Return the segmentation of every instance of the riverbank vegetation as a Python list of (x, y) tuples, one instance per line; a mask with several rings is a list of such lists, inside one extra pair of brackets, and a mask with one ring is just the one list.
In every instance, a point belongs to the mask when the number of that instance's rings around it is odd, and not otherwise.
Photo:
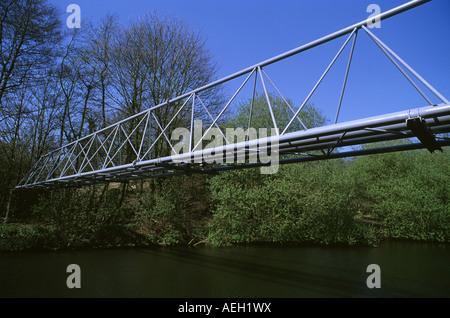
[[(86, 21), (82, 29), (68, 30), (63, 24), (57, 9), (44, 0), (31, 0), (26, 2), (10, 1), (0, 4), (2, 61), (0, 79), (0, 206), (2, 221), (0, 225), (0, 250), (57, 249), (152, 245), (227, 246), (252, 243), (342, 245), (375, 245), (385, 239), (404, 239), (450, 243), (450, 151), (434, 153), (415, 151), (284, 165), (274, 174), (264, 175), (257, 169), (236, 170), (217, 175), (196, 175), (105, 184), (74, 188), (15, 190), (11, 192), (42, 155), (65, 144), (215, 80), (217, 68), (201, 34), (191, 29), (182, 21), (153, 13), (122, 27), (117, 16), (107, 16), (96, 25)], [(272, 116), (268, 111), (267, 96), (280, 126), (286, 126), (292, 115), (292, 109), (300, 106), (275, 94), (256, 93), (254, 100), (246, 99), (232, 104), (217, 123), (222, 128), (248, 128), (251, 113), (251, 127), (273, 127)], [(308, 102), (290, 128), (296, 130), (320, 126), (328, 122), (318, 106)], [(228, 97), (222, 89), (213, 89), (201, 98), (213, 117), (217, 116)], [(161, 126), (167, 127), (178, 106), (174, 103), (157, 109), (153, 114)], [(188, 109), (172, 126), (184, 128), (191, 118)], [(166, 156), (170, 148), (156, 143), (152, 157)], [(123, 154), (125, 161), (135, 154), (131, 148)], [(131, 136), (132, 125), (122, 127)]]
[[(450, 153), (447, 148), (443, 153), (430, 154), (426, 151), (403, 152), (354, 158), (350, 160), (337, 160), (303, 163), (281, 166), (277, 174), (263, 176), (258, 169), (238, 170), (207, 177), (198, 175), (136, 182), (120, 185), (100, 185), (77, 189), (61, 189), (42, 191), (25, 214), (23, 203), (13, 207), (15, 220), (22, 222), (0, 225), (0, 236), (3, 249), (16, 250), (35, 248), (49, 249), (151, 245), (155, 244), (197, 246), (201, 245), (222, 246), (257, 243), (339, 245), (376, 245), (384, 239), (402, 239), (446, 243), (450, 243), (450, 170), (448, 165)], [(16, 192), (16, 202), (33, 202), (27, 199), (33, 190)]]

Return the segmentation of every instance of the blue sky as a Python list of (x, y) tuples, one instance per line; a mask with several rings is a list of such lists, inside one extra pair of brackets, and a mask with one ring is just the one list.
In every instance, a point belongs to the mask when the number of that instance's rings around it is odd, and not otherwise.
[[(366, 19), (371, 13), (366, 11), (369, 4), (377, 4), (383, 12), (409, 1), (406, 0), (201, 0), (49, 0), (64, 12), (67, 6), (72, 3), (80, 5), (82, 25), (84, 19), (97, 21), (108, 13), (117, 13), (124, 25), (147, 12), (155, 11), (160, 15), (171, 15), (183, 20), (196, 30), (200, 30), (207, 41), (207, 45), (219, 69), (216, 77), (220, 78)], [(448, 77), (450, 73), (450, 18), (450, 0), (434, 0), (381, 22), (381, 28), (369, 29), (410, 65), (445, 97), (450, 99), (450, 82)], [(339, 122), (388, 113), (428, 105), (425, 101), (363, 31), (359, 31), (357, 41), (341, 110)], [(267, 67), (265, 70), (283, 94), (292, 100), (298, 108), (346, 39), (345, 36), (326, 44)], [(348, 45), (310, 101), (320, 108), (330, 120), (334, 119), (351, 45)], [(230, 83), (229, 94), (233, 93), (232, 88), (240, 85), (244, 77)], [(426, 91), (433, 102), (440, 103), (438, 99)], [(250, 96), (241, 94), (237, 100)]]

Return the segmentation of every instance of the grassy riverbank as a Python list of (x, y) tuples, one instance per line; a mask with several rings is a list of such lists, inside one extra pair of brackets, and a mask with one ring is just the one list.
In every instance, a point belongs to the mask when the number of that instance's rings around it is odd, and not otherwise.
[(61, 189), (49, 191), (15, 193), (12, 203), (10, 223), (0, 225), (0, 250), (51, 249), (151, 245), (156, 244), (197, 246), (202, 245), (225, 246), (256, 243), (337, 245), (375, 245), (383, 239), (402, 239), (431, 242), (450, 243), (450, 151), (446, 151), (432, 154), (425, 151), (405, 152), (363, 157), (352, 160), (337, 160), (281, 166), (278, 172), (272, 175), (261, 175), (259, 169), (232, 171), (216, 176), (205, 176), (178, 177), (120, 185), (96, 186), (79, 189)]

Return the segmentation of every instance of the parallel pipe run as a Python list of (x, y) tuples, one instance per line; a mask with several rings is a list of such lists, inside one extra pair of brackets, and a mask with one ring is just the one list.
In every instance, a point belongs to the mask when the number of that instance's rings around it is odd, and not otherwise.
[[(150, 169), (153, 170), (158, 170), (162, 168), (157, 167), (158, 163), (155, 164), (155, 160), (153, 160), (153, 163), (149, 162), (144, 166), (130, 168), (118, 167), (116, 171), (112, 171), (114, 170), (112, 168), (110, 172), (111, 176), (115, 175), (119, 175), (122, 174), (124, 170), (130, 169), (136, 173), (136, 169), (142, 169), (146, 167), (149, 167), (154, 166), (154, 169)], [(89, 173), (85, 173), (79, 176), (78, 175), (66, 177), (71, 179), (79, 177), (82, 178), (89, 177), (90, 175), (94, 177), (95, 171)], [(160, 163), (165, 162), (170, 162), (170, 157), (166, 160), (163, 159), (165, 158), (160, 158), (162, 159), (156, 160)], [(448, 121), (448, 117), (444, 122), (445, 117), (444, 117), (438, 121), (442, 124), (445, 122)], [(320, 142), (318, 142), (316, 147), (314, 148), (321, 148)], [(449, 131), (447, 126), (447, 128), (443, 130), (445, 131)], [(296, 150), (300, 149), (296, 144)], [(49, 180), (48, 182), (54, 181), (58, 181), (56, 180)], [(383, 138), (383, 136), (379, 137), (374, 137), (377, 138)], [(290, 144), (294, 146), (295, 143)], [(394, 138), (387, 138), (390, 139), (396, 139)], [(99, 173), (104, 173), (106, 172), (106, 171), (102, 172)], [(281, 152), (285, 152), (282, 149)], [(442, 126), (437, 126), (438, 128)], [(59, 180), (64, 180), (64, 178)], [(309, 140), (304, 140), (307, 141)], [(369, 141), (371, 140), (366, 140)]]
[[(442, 106), (430, 106), (397, 112), (389, 114), (327, 126), (314, 128), (304, 131), (291, 132), (284, 135), (270, 137), (242, 142), (234, 144), (214, 148), (215, 152), (220, 153), (227, 153), (244, 149), (256, 149), (260, 143), (267, 144), (276, 142), (280, 145), (286, 143), (293, 142), (306, 139), (322, 137), (322, 136), (338, 134), (345, 132), (349, 132), (363, 129), (389, 125), (404, 122), (408, 119), (417, 117), (428, 118), (438, 117), (450, 115), (450, 105)], [(141, 162), (140, 164), (144, 165), (158, 160), (165, 161), (169, 160), (176, 161), (188, 161), (194, 157), (202, 157), (206, 151), (210, 152), (210, 150), (203, 150), (186, 154), (182, 154), (168, 157)]]
[[(276, 146), (276, 150), (280, 155), (293, 152), (301, 152), (323, 150), (331, 151), (338, 148), (358, 145), (383, 141), (411, 138), (416, 137), (407, 127), (406, 122), (394, 125), (382, 126), (372, 129), (369, 127), (356, 131), (349, 132), (345, 131), (339, 134), (326, 135), (321, 137), (313, 136), (307, 139), (303, 139), (295, 141), (280, 143)], [(273, 146), (263, 141), (264, 146), (258, 145), (257, 150), (253, 147), (244, 147), (227, 152), (204, 150), (207, 154), (203, 156), (203, 162), (224, 162), (226, 158), (232, 157), (238, 162), (242, 160), (247, 160), (254, 151), (265, 153), (273, 151)], [(434, 133), (444, 133), (450, 131), (450, 116), (439, 118), (439, 124), (431, 123), (430, 131)], [(191, 154), (190, 162), (195, 162), (195, 156)], [(211, 151), (214, 155), (208, 155)]]
[[(74, 181), (78, 179), (87, 178), (88, 182), (106, 182), (105, 178), (112, 182), (117, 175), (117, 181), (133, 179), (154, 177), (150, 173), (161, 171), (158, 176), (177, 174), (181, 174), (185, 172), (175, 172), (168, 168), (168, 164), (180, 163), (185, 164), (195, 164), (193, 158), (202, 158), (202, 163), (209, 162), (213, 159), (222, 159), (230, 154), (237, 159), (245, 159), (249, 149), (268, 150), (277, 142), (277, 150), (281, 154), (296, 151), (308, 151), (335, 148), (379, 141), (413, 137), (412, 132), (407, 128), (406, 120), (412, 118), (421, 118), (426, 119), (433, 133), (441, 133), (450, 132), (450, 105), (438, 105), (419, 108), (358, 120), (286, 134), (281, 136), (262, 138), (225, 146), (155, 159), (145, 161), (137, 163), (88, 172), (40, 182), (34, 178), (37, 182), (30, 184), (26, 183), (17, 187), (23, 187), (32, 186), (40, 184), (45, 185), (55, 184), (66, 181)], [(249, 167), (263, 165), (263, 163), (234, 165), (227, 169), (238, 168), (245, 166)], [(342, 153), (339, 157), (358, 155), (358, 151)], [(315, 160), (312, 158), (325, 158), (323, 157), (311, 156), (308, 161)], [(219, 171), (224, 169), (222, 167), (210, 168)], [(345, 132), (345, 136), (341, 141), (339, 136)], [(337, 155), (326, 157), (332, 159)], [(217, 155), (210, 156), (212, 152)], [(426, 148), (423, 144), (420, 148)], [(405, 146), (398, 149), (406, 149)], [(105, 174), (109, 177), (101, 177)], [(100, 179), (95, 177), (100, 175)], [(264, 145), (261, 149), (260, 144)]]
[[(70, 180), (84, 179), (89, 180), (94, 177), (98, 182), (115, 181), (122, 181), (132, 179), (149, 178), (153, 176), (147, 173), (153, 173), (159, 171), (163, 171), (157, 176), (169, 175), (170, 171), (163, 172), (171, 161), (165, 162), (161, 161), (155, 164), (155, 163), (144, 166), (124, 169), (120, 168), (116, 171), (110, 171), (109, 173), (101, 172), (97, 173), (93, 172), (91, 174), (87, 173), (81, 175), (74, 175), (61, 179), (50, 180), (44, 183), (48, 185), (57, 182), (62, 182)], [(336, 146), (336, 148), (355, 144), (366, 143), (385, 140), (394, 140), (399, 138), (412, 137), (411, 133), (405, 134), (391, 133), (379, 135), (376, 129), (374, 135), (369, 136), (343, 140), (339, 145), (336, 145), (335, 137), (328, 143), (323, 141), (313, 144), (308, 140), (309, 145), (295, 145), (292, 143), (293, 148), (289, 148), (285, 145), (279, 150), (280, 154), (289, 152), (290, 151), (308, 151), (327, 148)], [(448, 125), (432, 127), (434, 133), (450, 131), (450, 126)], [(236, 156), (236, 160), (245, 159), (245, 153), (237, 152), (231, 155)], [(104, 177), (97, 178), (97, 176), (106, 176)], [(353, 154), (346, 154), (346, 156), (350, 156)], [(369, 132), (374, 130), (365, 130)], [(159, 165), (164, 164), (163, 167)], [(351, 133), (348, 134), (350, 137)]]
[[(347, 152), (341, 152), (323, 155), (312, 155), (278, 160), (275, 163), (280, 165), (303, 162), (334, 159), (360, 156), (401, 151), (414, 150), (426, 148), (422, 143), (411, 143), (392, 146), (369, 149), (364, 149)], [(59, 187), (57, 186), (73, 187), (103, 183), (108, 182), (123, 182), (133, 180), (146, 179), (182, 175), (186, 175), (186, 172), (180, 171), (175, 171), (169, 169), (162, 173), (145, 175), (141, 175), (134, 177), (125, 174), (119, 178), (106, 178), (107, 180), (93, 176), (92, 178), (68, 178), (64, 180), (60, 180), (46, 181), (28, 186), (23, 186), (19, 188), (44, 187)], [(211, 167), (203, 169), (203, 173), (215, 173), (238, 169), (255, 168), (263, 166), (267, 166), (274, 163), (251, 163), (247, 164)], [(437, 142), (441, 147), (450, 146), (450, 140), (440, 140)], [(197, 173), (192, 168), (191, 173)]]
[[(416, 150), (425, 148), (424, 144), (418, 143), (411, 143), (409, 144), (405, 144), (383, 147), (368, 149), (355, 150), (347, 152), (336, 153), (323, 155), (311, 155), (302, 157), (282, 159), (275, 162), (275, 163), (280, 165), (285, 164), (290, 164), (294, 163), (315, 161), (322, 160), (326, 160), (342, 158), (355, 157), (366, 155), (370, 155), (377, 154), (394, 152), (401, 151)], [(240, 166), (233, 165), (218, 167), (210, 168), (210, 170), (219, 171), (219, 172), (239, 169), (252, 168), (260, 167), (269, 165), (274, 163), (253, 163), (245, 165), (238, 165)], [(450, 146), (450, 140), (443, 140), (438, 142), (438, 144), (443, 147), (446, 146)]]

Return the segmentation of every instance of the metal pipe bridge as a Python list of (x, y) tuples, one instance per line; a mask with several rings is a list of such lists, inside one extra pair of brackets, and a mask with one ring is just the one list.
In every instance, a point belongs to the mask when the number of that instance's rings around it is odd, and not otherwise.
[[(450, 102), (433, 87), (381, 40), (367, 28), (375, 21), (381, 21), (429, 1), (425, 0), (415, 0), (395, 8), (257, 64), (167, 101), (65, 145), (41, 157), (16, 188), (50, 187), (55, 186), (79, 186), (100, 183), (117, 182), (165, 176), (199, 173), (209, 174), (228, 170), (255, 167), (270, 167), (281, 164), (357, 156), (378, 153), (426, 148), (431, 152), (450, 146), (450, 139), (441, 135), (450, 132)], [(424, 106), (374, 117), (339, 123), (338, 119), (358, 32), (366, 34), (411, 84), (424, 99)], [(265, 71), (265, 67), (341, 37), (345, 38), (344, 43), (299, 107), (295, 110), (285, 98)], [(334, 124), (308, 129), (299, 116), (314, 93), (347, 45), (351, 46)], [(248, 116), (248, 128), (240, 141), (229, 140), (219, 122), (239, 93), (247, 86), (253, 91), (252, 102)], [(253, 103), (257, 81), (262, 84), (275, 134), (250, 138)], [(217, 114), (212, 114), (202, 94), (213, 88), (239, 78), (243, 79), (238, 89)], [(291, 111), (292, 116), (287, 125), (281, 128), (271, 104), (267, 88), (268, 82), (272, 85)], [(174, 120), (183, 113), (188, 123), (181, 140), (177, 145), (171, 137), (175, 131)], [(156, 110), (170, 106), (176, 108), (171, 119), (163, 123), (155, 114)], [(376, 147), (376, 142), (412, 138), (411, 142), (397, 145)], [(196, 115), (200, 114), (207, 119), (208, 126), (201, 127), (201, 134), (195, 136)], [(421, 83), (433, 95), (441, 101), (435, 105), (416, 82)], [(154, 156), (158, 145), (168, 150), (165, 155)], [(216, 143), (212, 146), (204, 148), (204, 143), (208, 143), (214, 130)], [(294, 122), (300, 125), (303, 129), (290, 132)], [(373, 143), (372, 147), (356, 148), (351, 146)]]

